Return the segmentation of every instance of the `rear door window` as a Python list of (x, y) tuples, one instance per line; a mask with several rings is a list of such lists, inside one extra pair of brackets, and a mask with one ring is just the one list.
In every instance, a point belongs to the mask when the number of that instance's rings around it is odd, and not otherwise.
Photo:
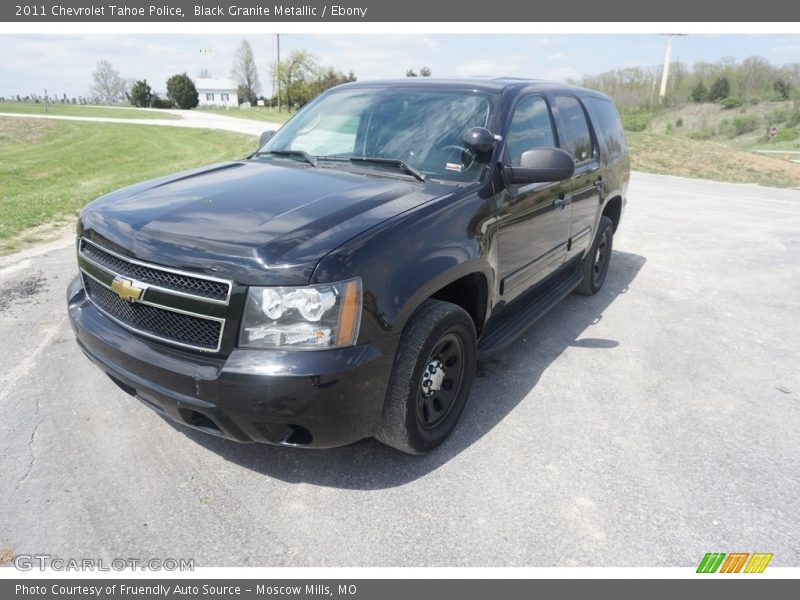
[(563, 149), (571, 153), (578, 163), (591, 159), (595, 156), (595, 150), (589, 125), (583, 107), (575, 96), (556, 96), (555, 103), (559, 128), (559, 138)]

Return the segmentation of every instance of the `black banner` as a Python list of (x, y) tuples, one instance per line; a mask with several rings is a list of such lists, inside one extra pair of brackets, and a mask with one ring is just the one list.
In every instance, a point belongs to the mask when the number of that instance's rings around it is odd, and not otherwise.
[[(794, 3), (783, 0), (761, 0), (756, 6), (745, 3), (721, 3), (708, 0), (676, 0), (658, 3), (635, 0), (615, 0), (611, 2), (598, 2), (594, 0), (575, 0), (571, 2), (523, 2), (508, 0), (444, 2), (434, 3), (423, 0), (405, 0), (401, 2), (387, 2), (383, 0), (360, 0), (285, 2), (266, 0), (247, 0), (199, 2), (195, 0), (110, 0), (33, 0), (29, 2), (1, 3), (0, 20), (15, 22), (221, 22), (432, 22), (639, 22), (643, 21), (692, 22), (789, 22), (797, 21), (797, 9)], [(603, 27), (598, 27), (597, 33), (603, 33)]]

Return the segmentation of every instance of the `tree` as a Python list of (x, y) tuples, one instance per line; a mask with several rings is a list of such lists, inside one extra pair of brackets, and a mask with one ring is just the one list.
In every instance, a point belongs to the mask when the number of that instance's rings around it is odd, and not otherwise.
[(280, 91), (285, 100), (285, 104), (290, 109), (294, 104), (303, 105), (316, 94), (310, 89), (310, 83), (317, 79), (316, 75), (318, 68), (316, 57), (305, 49), (295, 49), (290, 53), (289, 57), (280, 63), (275, 74), (280, 83)]
[(712, 84), (709, 91), (709, 100), (713, 101), (717, 101), (727, 97), (730, 95), (730, 84), (727, 77), (718, 77)]
[(93, 96), (97, 98), (98, 102), (105, 104), (111, 104), (124, 98), (127, 90), (127, 83), (112, 66), (108, 61), (99, 61), (96, 70), (93, 74), (93, 83), (90, 89)]
[(133, 106), (140, 107), (149, 107), (153, 96), (151, 87), (147, 83), (146, 79), (142, 80), (138, 80), (133, 84), (129, 93), (128, 94), (128, 99)]
[(700, 103), (708, 101), (708, 91), (703, 82), (701, 81), (694, 87), (690, 95), (691, 102)]
[(212, 78), (211, 74), (208, 69), (204, 68), (200, 70), (198, 74), (198, 78)]
[(411, 78), (420, 76), (421, 77), (429, 77), (433, 74), (430, 68), (426, 66), (422, 66), (419, 70), (419, 73), (418, 73), (412, 69), (408, 69), (404, 75)]
[(776, 94), (777, 98), (781, 100), (786, 100), (790, 99), (791, 95), (791, 83), (784, 79), (776, 79), (773, 83), (773, 90)]
[[(319, 66), (314, 55), (305, 50), (294, 50), (288, 58), (272, 69), (272, 75), (280, 84), (281, 104), (291, 107), (295, 105), (302, 106), (327, 89), (346, 83), (357, 81), (355, 73), (351, 70), (346, 74), (331, 67)], [(274, 97), (270, 102), (274, 103), (278, 99)]]
[(189, 77), (186, 73), (174, 75), (167, 80), (167, 95), (170, 100), (181, 109), (190, 109), (197, 106), (199, 100), (197, 91), (193, 81)]
[(240, 100), (255, 103), (257, 99), (260, 88), (260, 84), (256, 64), (251, 46), (248, 40), (244, 39), (235, 54), (231, 75), (238, 84), (238, 92)]

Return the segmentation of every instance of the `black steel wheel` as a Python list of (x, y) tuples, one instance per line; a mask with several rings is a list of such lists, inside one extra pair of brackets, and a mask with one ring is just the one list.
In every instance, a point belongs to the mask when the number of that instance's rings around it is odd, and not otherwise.
[(465, 366), (464, 357), (464, 344), (460, 337), (453, 333), (448, 333), (437, 343), (430, 355), (423, 371), (420, 387), (417, 397), (417, 418), (420, 425), (426, 429), (433, 429), (444, 420), (454, 405), (462, 384)]
[(443, 442), (456, 426), (468, 398), (474, 375), (477, 350), (475, 326), (468, 313), (454, 304), (436, 300), (426, 300), (409, 320), (400, 340), (380, 424), (375, 437), (382, 442), (408, 454), (421, 454), (434, 448)]
[(582, 263), (583, 279), (577, 290), (580, 294), (593, 295), (602, 288), (607, 275), (612, 255), (614, 230), (613, 223), (609, 217), (602, 216), (599, 222), (597, 234)]

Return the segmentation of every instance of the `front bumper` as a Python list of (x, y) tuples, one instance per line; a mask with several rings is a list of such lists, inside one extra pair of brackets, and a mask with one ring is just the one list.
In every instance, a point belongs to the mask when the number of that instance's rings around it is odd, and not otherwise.
[(69, 318), (78, 343), (87, 357), (108, 374), (117, 385), (161, 414), (179, 423), (219, 436), (242, 442), (256, 442), (324, 448), (345, 445), (373, 435), (379, 422), (397, 345), (397, 336), (380, 342), (326, 351), (286, 351), (237, 349), (225, 357), (180, 350), (147, 340), (122, 328), (97, 311), (87, 299), (78, 277), (69, 286), (67, 299)]

